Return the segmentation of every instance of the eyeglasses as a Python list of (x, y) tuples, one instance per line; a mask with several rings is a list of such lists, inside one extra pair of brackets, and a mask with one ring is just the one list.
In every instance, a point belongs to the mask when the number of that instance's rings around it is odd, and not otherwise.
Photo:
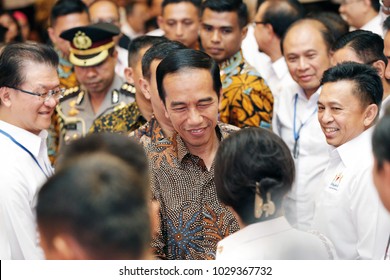
[(62, 98), (65, 91), (65, 89), (63, 88), (58, 89), (54, 90), (50, 90), (45, 93), (35, 93), (21, 89), (14, 87), (8, 86), (6, 87), (11, 88), (22, 92), (28, 94), (36, 96), (38, 96), (40, 100), (44, 103), (48, 101), (52, 97), (56, 100), (58, 101), (59, 100)]
[(260, 21), (255, 21), (253, 22), (252, 23), (253, 27), (256, 27), (258, 25), (264, 24), (262, 25), (268, 24), (268, 22)]

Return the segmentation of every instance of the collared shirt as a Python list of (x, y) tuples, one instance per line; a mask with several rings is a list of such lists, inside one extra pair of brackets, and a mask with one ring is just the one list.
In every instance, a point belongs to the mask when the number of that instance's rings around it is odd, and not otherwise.
[(292, 78), (288, 70), (288, 66), (287, 65), (284, 56), (274, 62), (270, 62), (264, 66), (270, 68), (270, 74), (266, 81), (268, 85), (272, 92), (274, 99), (274, 108), (276, 108), (279, 97), (282, 92), (286, 89), (297, 86), (297, 84)]
[(368, 22), (363, 26), (359, 29), (370, 31), (377, 34), (383, 38), (384, 38), (384, 34), (383, 23), (387, 16), (388, 15), (384, 16), (382, 13), (378, 13), (378, 15), (376, 16)]
[[(190, 153), (181, 138), (177, 133), (170, 139), (164, 138), (162, 131), (156, 120), (152, 118), (152, 123), (145, 129), (143, 134), (138, 134), (142, 140), (150, 162), (152, 177), (152, 189), (153, 195), (160, 204), (161, 223), (159, 234), (152, 242), (152, 246), (158, 256), (169, 259), (215, 259), (216, 243), (223, 238), (239, 229), (238, 223), (231, 212), (218, 201), (214, 181), (214, 162), (210, 170), (207, 169), (202, 159)], [(220, 122), (216, 128), (216, 132), (220, 140), (224, 139), (233, 131), (238, 128)]]
[(143, 33), (139, 33), (135, 32), (133, 28), (129, 25), (127, 21), (125, 21), (121, 26), (121, 32), (127, 36), (131, 39), (133, 39), (142, 35), (143, 35)]
[(6, 136), (0, 133), (0, 228), (2, 232), (0, 243), (0, 255), (2, 259), (44, 259), (43, 252), (39, 245), (39, 237), (36, 222), (36, 213), (37, 195), (42, 185), (53, 172), (47, 154), (46, 143), (47, 131), (42, 131), (38, 136), (25, 130), (2, 121), (0, 121), (0, 129), (7, 133), (28, 150), (38, 160), (40, 168), (31, 155)]
[(390, 95), (388, 96), (383, 100), (382, 101), (380, 110), (379, 115), (380, 118), (384, 116), (385, 113), (387, 108), (390, 107)]
[(74, 65), (70, 62), (69, 61), (59, 49), (55, 49), (55, 50), (59, 57), (59, 64), (57, 70), (58, 75), (60, 80), (60, 86), (66, 88), (71, 88), (76, 86), (79, 84), (77, 80), (76, 75), (74, 71)]
[(273, 97), (271, 91), (264, 80), (256, 70), (246, 62), (242, 55), (241, 50), (220, 65), (222, 85), (222, 94), (220, 108), (220, 120), (225, 123), (229, 123), (238, 127), (252, 126), (259, 127), (269, 127), (272, 119), (273, 105)]
[(96, 119), (93, 123), (88, 133), (110, 132), (123, 133), (128, 133), (142, 126), (146, 121), (143, 117), (136, 102), (134, 102), (127, 105), (123, 108), (108, 114), (102, 116)]
[(390, 216), (383, 207), (373, 183), (372, 174), (373, 161), (371, 150), (371, 137), (373, 129), (372, 127), (350, 141), (331, 151), (328, 165), (323, 177), (323, 184), (315, 203), (315, 213), (313, 221), (313, 229), (317, 229), (326, 235), (333, 243), (339, 258), (352, 260), (357, 259), (383, 259), (384, 251), (390, 229)]
[(259, 51), (259, 48), (254, 34), (255, 30), (253, 26), (249, 23), (248, 28), (247, 35), (242, 42), (241, 47), (243, 55), (246, 61), (255, 68), (267, 82), (270, 75), (270, 67), (263, 67), (270, 62), (270, 57), (264, 53)]
[(336, 256), (333, 244), (325, 236), (318, 232), (313, 231), (309, 232), (300, 231), (291, 227), (291, 226), (283, 216), (270, 220), (251, 224), (223, 239), (218, 244), (216, 260), (299, 260), (321, 260), (335, 259)]
[(98, 112), (94, 112), (87, 90), (82, 87), (68, 90), (63, 99), (61, 99), (59, 104), (56, 109), (59, 115), (62, 126), (61, 136), (59, 141), (60, 149), (64, 144), (68, 143), (72, 140), (77, 139), (86, 135), (95, 119), (101, 116), (122, 108), (135, 100), (134, 95), (123, 91), (121, 89), (123, 82), (116, 74), (114, 80), (105, 97), (100, 107)]
[[(274, 132), (280, 136), (285, 142), (293, 154), (295, 142), (294, 129), (294, 112), (296, 112), (295, 125), (295, 134), (299, 136), (298, 142), (299, 154), (297, 158), (294, 158), (296, 171), (296, 178), (291, 190), (288, 192), (284, 202), (285, 215), (288, 221), (295, 227), (299, 229), (306, 230), (310, 228), (314, 212), (314, 203), (316, 192), (321, 188), (321, 177), (326, 167), (329, 158), (328, 149), (328, 145), (319, 123), (317, 115), (317, 103), (321, 89), (318, 89), (308, 100), (301, 87), (297, 85), (285, 90), (280, 96), (278, 107), (275, 110), (275, 115), (273, 125)], [(304, 123), (299, 133), (297, 132), (303, 123)]]

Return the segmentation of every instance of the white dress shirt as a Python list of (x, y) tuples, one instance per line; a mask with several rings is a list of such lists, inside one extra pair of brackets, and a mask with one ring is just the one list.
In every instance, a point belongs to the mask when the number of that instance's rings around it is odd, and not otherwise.
[(121, 28), (121, 32), (131, 39), (133, 39), (135, 38), (143, 35), (143, 33), (139, 33), (135, 32), (133, 28), (129, 25), (127, 21), (123, 23), (122, 22)]
[(388, 15), (384, 16), (384, 14), (380, 13), (378, 13), (378, 15), (372, 19), (359, 29), (370, 31), (379, 35), (383, 38), (384, 38), (384, 34), (383, 23), (387, 16)]
[(300, 231), (291, 227), (291, 226), (284, 217), (280, 217), (274, 219), (249, 225), (235, 233), (226, 237), (217, 244), (216, 260), (285, 260), (334, 259), (335, 255), (334, 247), (329, 240), (323, 235), (317, 232), (308, 232)]
[(323, 177), (323, 184), (316, 200), (315, 207), (315, 213), (313, 221), (313, 228), (322, 232), (333, 242), (339, 258), (352, 260), (357, 259), (382, 259), (390, 228), (390, 217), (382, 205), (372, 180), (372, 171), (373, 161), (371, 149), (371, 136), (373, 128), (370, 128), (355, 138), (337, 148), (333, 148), (330, 153), (329, 163)]
[(241, 49), (245, 60), (259, 72), (263, 79), (267, 82), (267, 80), (270, 75), (270, 68), (265, 65), (270, 61), (270, 57), (264, 53), (259, 51), (259, 49), (254, 33), (254, 29), (252, 25), (248, 25), (247, 35), (242, 42)]
[[(328, 161), (329, 156), (328, 149), (328, 145), (319, 123), (317, 115), (317, 104), (321, 87), (308, 100), (301, 87), (297, 85), (282, 92), (279, 99), (279, 104), (274, 110), (273, 130), (282, 138), (293, 153), (295, 143), (294, 132), (294, 111), (296, 111), (296, 134), (300, 126), (304, 123), (299, 134), (299, 155), (295, 160), (296, 178), (291, 190), (285, 198), (284, 204), (285, 216), (292, 226), (302, 230), (306, 230), (310, 228), (314, 213), (314, 202), (317, 192), (321, 186), (321, 177)], [(295, 101), (297, 95), (296, 110), (295, 109)]]
[(35, 209), (36, 211), (37, 195), (39, 190), (48, 177), (52, 175), (53, 171), (48, 158), (46, 145), (47, 131), (42, 131), (38, 136), (25, 130), (2, 121), (0, 121), (0, 129), (14, 138), (13, 139), (29, 150), (39, 163), (39, 165), (34, 161), (33, 157), (24, 150), (5, 135), (0, 133), (0, 228), (2, 232), (0, 235), (1, 259), (44, 259), (43, 252), (39, 245), (39, 235), (37, 230)]
[(280, 94), (286, 90), (292, 87), (298, 87), (297, 83), (293, 80), (290, 74), (284, 57), (282, 56), (274, 62), (269, 61), (263, 66), (270, 69), (269, 71), (269, 75), (266, 80), (266, 82), (269, 87), (270, 88), (274, 98), (274, 107), (277, 107), (277, 102), (278, 104)]

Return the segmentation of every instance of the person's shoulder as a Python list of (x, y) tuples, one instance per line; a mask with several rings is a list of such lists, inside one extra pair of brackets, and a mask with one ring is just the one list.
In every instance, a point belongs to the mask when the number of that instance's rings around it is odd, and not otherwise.
[(127, 96), (130, 96), (135, 98), (136, 89), (134, 85), (130, 83), (126, 82), (124, 82), (119, 89), (119, 91), (122, 95), (123, 94)]
[(78, 97), (80, 93), (82, 93), (83, 92), (81, 88), (78, 86), (74, 86), (76, 87), (67, 88), (64, 93), (62, 98), (60, 100), (60, 104)]
[(229, 124), (221, 122), (218, 122), (217, 125), (217, 130), (222, 134), (222, 138), (225, 138), (232, 133), (238, 130), (240, 130), (240, 128), (236, 126)]

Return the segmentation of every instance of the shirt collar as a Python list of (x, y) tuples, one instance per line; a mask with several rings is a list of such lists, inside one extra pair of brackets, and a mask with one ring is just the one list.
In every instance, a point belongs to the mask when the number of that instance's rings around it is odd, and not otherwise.
[[(186, 145), (183, 140), (177, 132), (175, 132), (175, 133), (172, 138), (173, 138), (173, 142), (176, 147), (177, 157), (179, 162), (182, 162), (184, 158), (188, 155), (192, 155), (188, 149)], [(220, 124), (219, 122), (215, 128), (217, 135), (217, 136), (220, 141), (228, 136), (221, 130)]]
[(288, 68), (286, 62), (285, 63), (285, 59), (283, 56), (281, 57), (275, 61), (276, 62), (271, 63), (271, 66), (274, 71), (275, 75), (277, 76), (279, 80), (283, 78), (288, 72)]
[(228, 59), (221, 63), (220, 62), (219, 68), (220, 66), (221, 75), (223, 74), (227, 74), (231, 72), (238, 67), (243, 60), (244, 60), (243, 55), (241, 49), (238, 52)]
[[(11, 136), (19, 143), (32, 153), (35, 157), (38, 157), (41, 145), (45, 143), (48, 134), (46, 130), (42, 130), (39, 134), (40, 135), (36, 135), (26, 130), (8, 123), (0, 120), (0, 128)], [(0, 135), (0, 137), (5, 137), (7, 136)]]
[(357, 150), (360, 156), (364, 156), (364, 158), (368, 157), (369, 158), (371, 154), (371, 136), (374, 129), (374, 126), (366, 130), (362, 133), (356, 137), (340, 146), (341, 147), (334, 148), (339, 155), (341, 159), (346, 166), (352, 166), (360, 162), (356, 157)]

